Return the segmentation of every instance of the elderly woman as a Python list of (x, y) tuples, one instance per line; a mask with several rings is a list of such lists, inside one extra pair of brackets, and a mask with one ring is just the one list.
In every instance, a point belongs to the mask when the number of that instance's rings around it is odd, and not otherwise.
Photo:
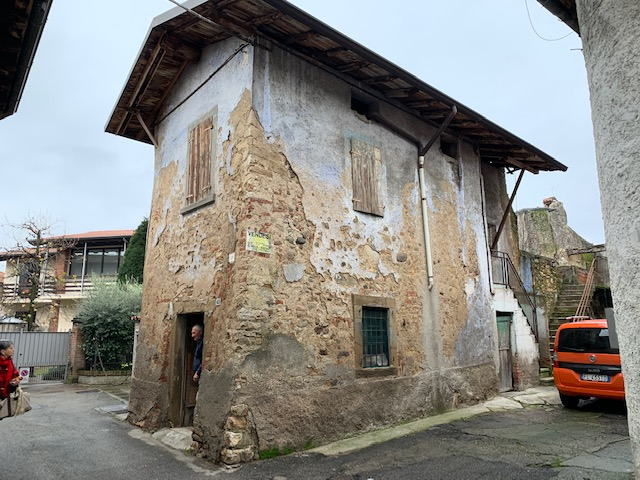
[(0, 400), (5, 399), (9, 394), (15, 390), (22, 378), (13, 363), (12, 358), (14, 351), (14, 345), (11, 341), (5, 340), (0, 340)]

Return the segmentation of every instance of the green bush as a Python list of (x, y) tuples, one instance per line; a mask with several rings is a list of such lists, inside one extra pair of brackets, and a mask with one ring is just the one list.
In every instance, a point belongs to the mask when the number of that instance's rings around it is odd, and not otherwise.
[(63, 366), (55, 366), (48, 369), (42, 376), (42, 380), (62, 380), (65, 378), (65, 374), (66, 368)]
[(129, 281), (109, 283), (98, 277), (94, 277), (92, 281), (94, 288), (89, 293), (87, 297), (80, 302), (77, 317), (82, 323), (83, 343), (83, 349), (87, 359), (98, 358), (99, 362), (104, 365), (124, 364), (130, 361), (133, 352), (134, 322), (131, 317), (140, 311), (142, 291), (142, 285)]
[(118, 279), (121, 283), (127, 280), (132, 280), (138, 283), (142, 283), (143, 279), (144, 259), (145, 255), (147, 231), (148, 227), (148, 220), (145, 217), (132, 236), (128, 245), (120, 267), (118, 271)]

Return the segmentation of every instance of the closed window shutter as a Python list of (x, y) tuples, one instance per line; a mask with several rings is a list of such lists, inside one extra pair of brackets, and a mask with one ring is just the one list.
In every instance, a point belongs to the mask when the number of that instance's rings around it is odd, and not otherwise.
[(187, 199), (187, 203), (193, 203), (195, 200), (195, 179), (193, 173), (195, 171), (197, 162), (197, 149), (196, 136), (197, 128), (195, 128), (190, 131), (189, 136), (188, 153), (189, 151), (188, 179)]
[(377, 147), (355, 139), (351, 139), (351, 146), (353, 195), (353, 207), (355, 210), (380, 216), (384, 216), (384, 207), (382, 203), (381, 184), (381, 173), (382, 169), (381, 150)]
[(190, 131), (189, 136), (189, 170), (187, 198), (187, 204), (196, 202), (204, 198), (211, 193), (211, 133), (213, 123), (211, 117), (199, 124)]
[(198, 195), (199, 199), (206, 197), (211, 192), (211, 137), (212, 121), (210, 118), (199, 124), (199, 137), (198, 141), (199, 145), (199, 157), (198, 180), (197, 184), (199, 190)]

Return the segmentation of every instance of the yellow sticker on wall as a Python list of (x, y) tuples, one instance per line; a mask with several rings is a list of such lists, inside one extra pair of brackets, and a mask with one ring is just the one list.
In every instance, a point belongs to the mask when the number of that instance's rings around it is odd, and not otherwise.
[(271, 234), (257, 232), (251, 231), (247, 231), (246, 240), (246, 250), (260, 253), (271, 254)]

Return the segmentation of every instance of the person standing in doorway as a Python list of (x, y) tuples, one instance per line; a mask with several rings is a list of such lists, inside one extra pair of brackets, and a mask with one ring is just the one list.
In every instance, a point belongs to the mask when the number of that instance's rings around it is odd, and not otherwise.
[(194, 382), (198, 383), (200, 378), (202, 367), (203, 333), (203, 327), (197, 324), (192, 327), (191, 334), (192, 338), (196, 343), (196, 347), (193, 360), (193, 369), (194, 373), (193, 378)]

